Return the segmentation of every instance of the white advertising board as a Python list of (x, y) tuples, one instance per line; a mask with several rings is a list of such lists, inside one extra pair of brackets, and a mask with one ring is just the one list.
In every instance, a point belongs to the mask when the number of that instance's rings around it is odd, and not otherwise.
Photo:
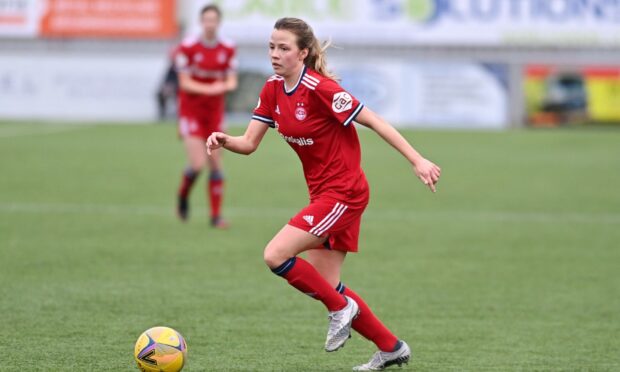
[(0, 3), (0, 36), (19, 37), (35, 37), (38, 32), (40, 19), (42, 10), (39, 2), (35, 0), (2, 0)]
[(118, 56), (97, 56), (93, 55), (71, 56), (56, 54), (30, 55), (0, 55), (0, 118), (46, 119), (54, 120), (127, 121), (144, 121), (153, 120), (156, 116), (155, 92), (164, 72), (166, 63), (165, 54), (160, 57)]
[(508, 91), (506, 83), (507, 71), (505, 66), (474, 63), (414, 63), (410, 62), (374, 63), (369, 61), (359, 65), (334, 64), (342, 80), (342, 85), (369, 107), (397, 126), (406, 126), (440, 128), (461, 128), (500, 129), (508, 126)]
[[(309, 22), (321, 38), (331, 38), (337, 43), (379, 44), (448, 45), (546, 45), (559, 46), (585, 45), (620, 46), (620, 1), (612, 0), (313, 0), (309, 1), (289, 0), (221, 0), (216, 2), (221, 6), (224, 14), (223, 32), (228, 36), (239, 41), (266, 44), (275, 20), (285, 16), (299, 17)], [(193, 0), (192, 12), (186, 16), (188, 24), (195, 24), (200, 9), (209, 0)]]
[[(397, 127), (454, 128), (499, 129), (508, 127), (509, 96), (508, 89), (508, 66), (501, 64), (487, 64), (471, 62), (416, 62), (401, 58), (387, 62), (379, 57), (366, 58), (362, 61), (348, 59), (342, 58), (329, 58), (331, 70), (339, 77), (341, 85), (368, 107)], [(257, 53), (255, 56), (247, 55), (241, 61), (240, 69), (242, 74), (262, 75), (266, 77), (273, 73), (265, 55)], [(253, 108), (265, 79), (258, 80), (252, 79), (252, 85), (242, 86), (243, 100), (250, 102), (244, 105), (241, 122), (249, 118), (249, 113)]]

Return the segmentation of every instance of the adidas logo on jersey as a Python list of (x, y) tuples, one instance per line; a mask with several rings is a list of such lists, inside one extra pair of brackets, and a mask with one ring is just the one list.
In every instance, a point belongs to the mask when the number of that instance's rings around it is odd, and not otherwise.
[(310, 215), (304, 215), (302, 218), (311, 226), (313, 226), (313, 222), (314, 216)]

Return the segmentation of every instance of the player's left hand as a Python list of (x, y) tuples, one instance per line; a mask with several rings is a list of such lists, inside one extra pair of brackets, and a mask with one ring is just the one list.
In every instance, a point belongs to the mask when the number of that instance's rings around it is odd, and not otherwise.
[(423, 183), (429, 187), (432, 192), (436, 192), (436, 185), (439, 180), (441, 173), (441, 168), (427, 159), (423, 158), (414, 165), (414, 171), (416, 175)]

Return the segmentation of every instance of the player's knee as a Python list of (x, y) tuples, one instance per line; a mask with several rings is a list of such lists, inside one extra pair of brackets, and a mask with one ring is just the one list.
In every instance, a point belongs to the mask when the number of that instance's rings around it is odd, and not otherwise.
[(195, 165), (196, 164), (191, 163), (187, 168), (187, 172), (191, 172), (192, 174), (199, 175), (202, 171), (203, 168), (200, 167)]
[(190, 165), (193, 170), (198, 173), (199, 173), (205, 168), (206, 162), (206, 161), (199, 159), (193, 159)]
[(266, 265), (271, 269), (276, 268), (288, 259), (291, 258), (285, 256), (281, 250), (280, 250), (274, 245), (270, 243), (265, 249), (263, 258)]

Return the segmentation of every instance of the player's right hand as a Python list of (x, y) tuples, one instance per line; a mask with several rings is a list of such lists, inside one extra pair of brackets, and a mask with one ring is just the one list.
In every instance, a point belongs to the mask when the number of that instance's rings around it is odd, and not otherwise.
[(220, 148), (223, 147), (226, 142), (228, 138), (228, 137), (225, 133), (219, 132), (213, 132), (208, 138), (206, 144), (208, 156), (212, 154), (212, 150), (215, 150)]

